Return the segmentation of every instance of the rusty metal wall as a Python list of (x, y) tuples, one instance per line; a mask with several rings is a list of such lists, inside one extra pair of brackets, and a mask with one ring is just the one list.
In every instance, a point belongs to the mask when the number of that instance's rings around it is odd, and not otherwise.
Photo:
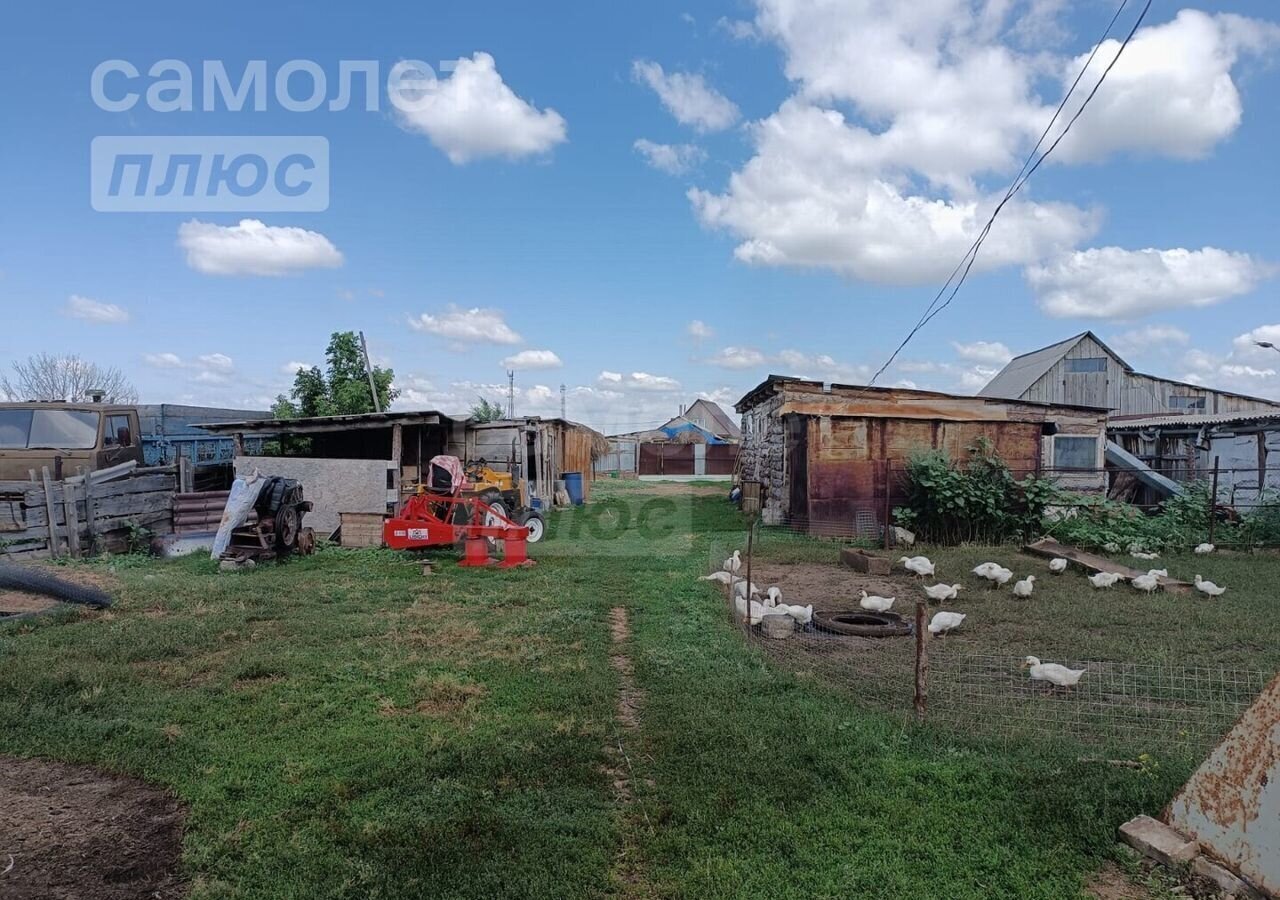
[(828, 533), (837, 528), (855, 528), (859, 533), (868, 530), (869, 522), (883, 528), (886, 512), (906, 501), (900, 477), (911, 454), (922, 448), (945, 449), (953, 460), (963, 461), (977, 438), (986, 437), (1012, 470), (1023, 474), (1039, 469), (1040, 424), (1023, 422), (962, 422), (910, 419), (812, 416), (807, 418), (807, 527)]
[(1275, 895), (1280, 894), (1280, 676), (1273, 680), (1173, 800), (1167, 813), (1170, 824), (1199, 841), (1203, 847), (1229, 864), (1257, 886)]

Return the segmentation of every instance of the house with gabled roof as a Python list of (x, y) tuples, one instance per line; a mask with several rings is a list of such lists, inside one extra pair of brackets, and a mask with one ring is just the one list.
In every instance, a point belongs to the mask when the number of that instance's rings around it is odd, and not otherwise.
[(1280, 410), (1280, 402), (1138, 372), (1090, 330), (1053, 345), (1015, 357), (977, 394), (982, 397), (1107, 408), (1112, 420), (1119, 418), (1185, 414), (1217, 414)]

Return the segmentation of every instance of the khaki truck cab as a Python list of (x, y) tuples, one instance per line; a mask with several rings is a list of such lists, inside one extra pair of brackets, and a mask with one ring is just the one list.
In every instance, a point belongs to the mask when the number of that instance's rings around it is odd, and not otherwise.
[(81, 467), (86, 471), (102, 469), (132, 460), (143, 465), (143, 455), (138, 415), (136, 407), (94, 403), (27, 402), (23, 403), (0, 403), (0, 480), (26, 480), (31, 470), (39, 473), (46, 465), (54, 477), (70, 477)]

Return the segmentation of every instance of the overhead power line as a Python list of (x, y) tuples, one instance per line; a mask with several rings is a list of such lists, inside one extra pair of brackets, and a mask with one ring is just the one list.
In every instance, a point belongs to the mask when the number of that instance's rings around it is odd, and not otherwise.
[[(1097, 93), (1144, 20), (1154, 0), (1148, 0), (1111, 61), (1081, 105), (1049, 147), (1037, 159), (1036, 154), (1052, 130), (1083, 77), (1127, 5), (1129, 0), (1122, 1), (1043, 132), (1004, 195), (993, 211), (977, 237), (923, 313), (921, 317), (881, 367), (874, 373), (867, 386), (873, 386), (878, 378), (887, 370), (915, 336), (936, 316), (950, 305), (967, 278), (996, 218), (1006, 205), (1022, 188), (1068, 133)], [(946, 301), (938, 303), (945, 294)]]

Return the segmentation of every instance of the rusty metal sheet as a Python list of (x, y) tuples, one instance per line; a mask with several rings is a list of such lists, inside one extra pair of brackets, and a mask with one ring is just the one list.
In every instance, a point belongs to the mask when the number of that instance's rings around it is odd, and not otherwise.
[(1272, 896), (1280, 894), (1280, 676), (1273, 680), (1176, 796), (1166, 813), (1169, 824), (1199, 841), (1201, 845)]

